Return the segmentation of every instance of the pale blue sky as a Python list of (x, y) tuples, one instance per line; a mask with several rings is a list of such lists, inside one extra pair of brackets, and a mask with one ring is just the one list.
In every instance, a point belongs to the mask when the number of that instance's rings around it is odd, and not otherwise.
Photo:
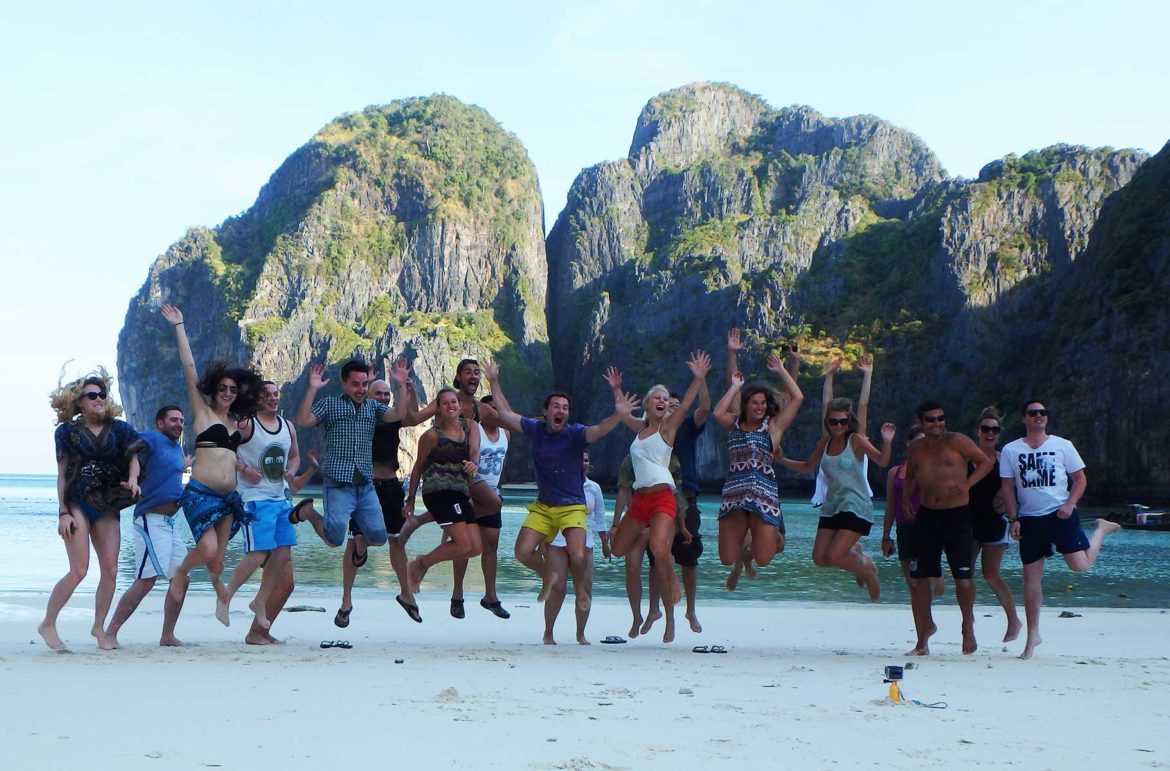
[(156, 3), (92, 3), (16, 4), (0, 0), (0, 320), (5, 366), (0, 376), (0, 397), (9, 408), (0, 449), (0, 472), (53, 472), (52, 416), (45, 399), (66, 359), (73, 374), (99, 363), (115, 366), (116, 339), (130, 298), (142, 284), (151, 262), (192, 225), (215, 225), (250, 206), (260, 187), (285, 157), (336, 115), (400, 98), (444, 92), (483, 107), (524, 142), (540, 175), (548, 227), (556, 219), (573, 178), (585, 166), (626, 155), (639, 109), (655, 94), (695, 80), (730, 81), (778, 106), (805, 103), (831, 116), (872, 113), (921, 135), (953, 175), (973, 177), (987, 161), (1059, 142), (1141, 148), (1155, 153), (1170, 137), (1165, 41), (1170, 12), (1156, 2), (982, 2), (957, 10), (942, 2), (746, 2), (430, 3), (277, 3), (207, 2), (188, 9), (167, 9)]

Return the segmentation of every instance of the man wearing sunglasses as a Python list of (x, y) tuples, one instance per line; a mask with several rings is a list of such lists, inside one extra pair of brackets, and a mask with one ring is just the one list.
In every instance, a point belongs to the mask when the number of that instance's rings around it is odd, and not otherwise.
[(1019, 541), (1023, 568), (1027, 638), (1020, 658), (1029, 659), (1040, 642), (1039, 617), (1043, 599), (1042, 580), (1046, 559), (1054, 555), (1053, 547), (1062, 554), (1069, 568), (1075, 572), (1085, 572), (1094, 565), (1105, 536), (1121, 528), (1119, 524), (1098, 518), (1092, 536), (1086, 537), (1076, 512), (1076, 506), (1087, 488), (1085, 464), (1070, 441), (1047, 433), (1048, 411), (1042, 401), (1028, 400), (1022, 406), (1021, 415), (1026, 431), (1025, 436), (1006, 445), (1001, 452), (999, 470), (1011, 536)]
[[(956, 598), (962, 614), (962, 653), (971, 655), (977, 648), (974, 627), (973, 537), (969, 507), (969, 489), (993, 469), (994, 464), (966, 434), (947, 431), (945, 413), (940, 402), (928, 401), (918, 406), (916, 413), (925, 436), (909, 445), (904, 490), (911, 491), (918, 485), (921, 504), (915, 516), (911, 510), (912, 495), (904, 495), (904, 507), (907, 518), (914, 517), (913, 553), (910, 562), (911, 600), (927, 622), (926, 629), (933, 629), (934, 625), (930, 618), (930, 592), (922, 584), (942, 575), (941, 559), (944, 552), (955, 583)], [(924, 656), (929, 652), (924, 639), (913, 653)], [(968, 475), (968, 463), (975, 467)]]

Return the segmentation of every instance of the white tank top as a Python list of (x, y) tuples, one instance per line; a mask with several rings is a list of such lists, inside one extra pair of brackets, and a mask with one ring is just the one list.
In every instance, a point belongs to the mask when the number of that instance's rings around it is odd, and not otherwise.
[(252, 419), (253, 431), (248, 441), (240, 444), (237, 450), (237, 457), (242, 463), (261, 471), (261, 481), (255, 484), (248, 482), (242, 474), (237, 474), (237, 490), (244, 501), (277, 500), (286, 499), (287, 483), (284, 476), (292, 441), (288, 422), (277, 416), (278, 425), (275, 432), (268, 431), (257, 417)]
[(503, 429), (498, 429), (498, 438), (496, 442), (491, 441), (482, 425), (477, 422), (480, 442), (479, 448), (480, 452), (477, 477), (485, 481), (494, 489), (498, 491), (500, 479), (509, 442), (507, 432)]
[(672, 449), (662, 437), (660, 432), (655, 432), (645, 439), (635, 438), (631, 445), (630, 453), (635, 479), (633, 487), (635, 490), (666, 483), (674, 490), (674, 482), (669, 469), (669, 465)]

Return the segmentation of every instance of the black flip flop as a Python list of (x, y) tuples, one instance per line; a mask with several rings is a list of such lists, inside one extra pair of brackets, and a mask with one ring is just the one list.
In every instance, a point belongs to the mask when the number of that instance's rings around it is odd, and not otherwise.
[(462, 599), (456, 599), (452, 598), (450, 602), (450, 615), (457, 619), (465, 619), (464, 600)]
[(347, 609), (339, 608), (335, 616), (334, 625), (340, 628), (347, 628), (350, 622), (349, 618), (353, 608), (352, 606)]
[(349, 642), (344, 640), (339, 640), (335, 641), (322, 641), (319, 646), (323, 649), (335, 648), (346, 649), (352, 649), (353, 645)]
[(362, 567), (368, 561), (368, 548), (359, 555), (355, 538), (354, 548), (351, 554), (351, 561), (354, 566), (358, 568)]
[(300, 510), (304, 507), (312, 504), (312, 498), (305, 498), (292, 508), (288, 515), (288, 520), (291, 524), (296, 525), (305, 520), (300, 517)]
[(710, 647), (710, 653), (715, 654), (726, 654), (728, 651), (724, 646), (720, 645), (714, 645)]
[(422, 618), (417, 605), (405, 602), (400, 596), (396, 596), (396, 600), (398, 603), (405, 611), (410, 618), (417, 623), (422, 623)]
[(501, 601), (489, 602), (485, 599), (481, 599), (480, 602), (481, 607), (491, 612), (500, 619), (510, 619), (510, 613), (502, 607)]
[(712, 652), (710, 647), (705, 645), (701, 645), (693, 647), (692, 651), (693, 653), (706, 654)]
[(623, 644), (627, 642), (625, 638), (619, 636), (613, 635), (609, 635), (600, 641), (604, 644)]

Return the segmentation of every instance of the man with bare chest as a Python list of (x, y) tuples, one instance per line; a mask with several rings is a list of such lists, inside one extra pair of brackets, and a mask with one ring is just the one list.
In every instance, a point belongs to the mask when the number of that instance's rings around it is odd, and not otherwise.
[[(962, 650), (964, 654), (974, 653), (977, 647), (974, 631), (974, 601), (972, 527), (968, 508), (970, 487), (988, 473), (994, 464), (968, 436), (946, 430), (945, 414), (941, 404), (927, 400), (915, 411), (925, 436), (909, 446), (905, 482), (908, 491), (916, 483), (920, 492), (921, 504), (915, 522), (913, 555), (910, 564), (912, 600), (927, 619), (931, 613), (929, 591), (920, 591), (927, 579), (943, 575), (941, 559), (944, 552), (955, 582), (956, 597), (962, 613)], [(935, 628), (932, 622), (926, 625), (927, 633), (910, 655), (929, 655), (928, 640)], [(904, 497), (904, 505), (909, 510), (911, 496)], [(968, 475), (968, 463), (975, 467)]]

